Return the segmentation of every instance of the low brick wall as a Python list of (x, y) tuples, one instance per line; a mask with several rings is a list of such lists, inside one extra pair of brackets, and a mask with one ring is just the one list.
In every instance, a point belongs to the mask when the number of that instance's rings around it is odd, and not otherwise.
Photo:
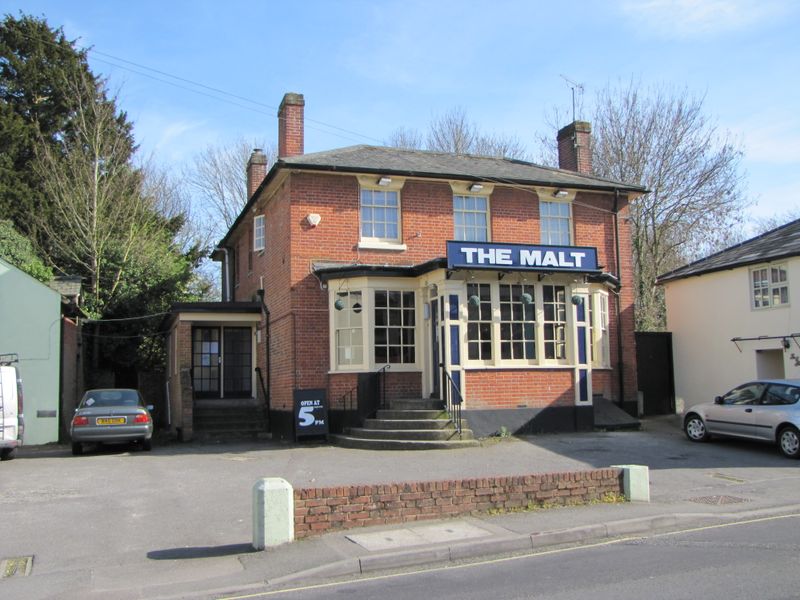
[(622, 470), (617, 467), (585, 471), (423, 482), (298, 489), (294, 490), (295, 535), (297, 539), (332, 531), (357, 527), (412, 522), (427, 519), (438, 519), (494, 510), (511, 510), (529, 506), (577, 504), (600, 499), (608, 493), (623, 494)]

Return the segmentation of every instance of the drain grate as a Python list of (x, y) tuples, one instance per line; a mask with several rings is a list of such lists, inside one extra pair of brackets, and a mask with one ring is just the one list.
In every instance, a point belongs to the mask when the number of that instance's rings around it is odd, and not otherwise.
[(7, 578), (15, 576), (28, 576), (31, 572), (33, 560), (33, 556), (26, 556), (22, 557), (16, 557), (0, 560), (0, 578)]
[(713, 495), (711, 496), (707, 496), (691, 498), (690, 501), (701, 504), (718, 505), (731, 504), (749, 502), (749, 499), (726, 495)]

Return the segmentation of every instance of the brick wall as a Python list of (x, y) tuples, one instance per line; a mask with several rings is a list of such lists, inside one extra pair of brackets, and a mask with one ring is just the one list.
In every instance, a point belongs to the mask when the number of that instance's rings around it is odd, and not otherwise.
[(504, 408), (540, 408), (558, 406), (573, 406), (575, 402), (575, 394), (573, 382), (573, 368), (563, 369), (508, 370), (466, 370), (466, 387), (467, 397), (465, 406), (470, 410)]
[(294, 491), (295, 537), (302, 538), (337, 530), (366, 526), (384, 525), (450, 517), (494, 510), (512, 510), (530, 506), (578, 504), (600, 499), (608, 493), (622, 494), (622, 470), (614, 468), (606, 468), (586, 471), (423, 482), (298, 489)]

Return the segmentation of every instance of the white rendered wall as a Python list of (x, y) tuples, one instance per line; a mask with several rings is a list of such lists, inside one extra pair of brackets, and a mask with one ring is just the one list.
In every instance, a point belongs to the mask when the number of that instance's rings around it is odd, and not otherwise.
[(757, 378), (757, 350), (779, 350), (783, 357), (783, 369), (785, 378), (800, 378), (800, 347), (792, 340), (790, 349), (784, 351), (781, 339), (740, 342), (741, 353), (731, 339), (736, 337), (779, 336), (800, 332), (800, 257), (781, 262), (787, 264), (789, 284), (789, 306), (757, 310), (751, 309), (750, 269), (746, 267), (688, 278), (666, 283), (667, 330), (672, 332), (677, 410), (708, 401), (741, 383)]

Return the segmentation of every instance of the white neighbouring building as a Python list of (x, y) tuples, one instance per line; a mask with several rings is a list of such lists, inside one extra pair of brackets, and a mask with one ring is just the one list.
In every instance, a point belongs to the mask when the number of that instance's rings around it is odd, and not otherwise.
[(657, 282), (664, 286), (668, 331), (672, 332), (676, 403), (678, 412), (695, 404), (709, 401), (741, 383), (758, 378), (800, 378), (800, 219), (659, 277)]

